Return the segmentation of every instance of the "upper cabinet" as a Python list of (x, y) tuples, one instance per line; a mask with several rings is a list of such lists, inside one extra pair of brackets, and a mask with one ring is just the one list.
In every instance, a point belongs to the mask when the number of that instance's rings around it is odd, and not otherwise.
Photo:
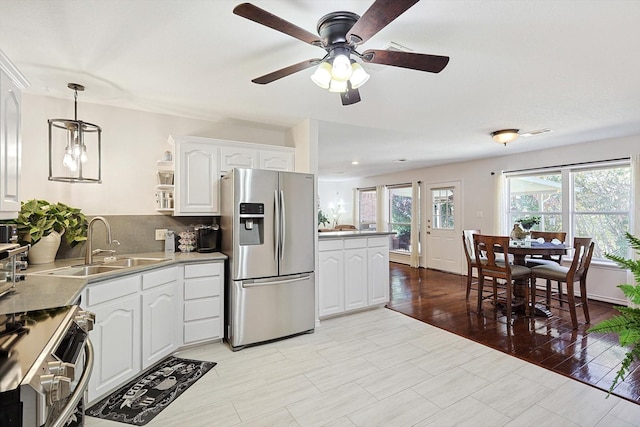
[(284, 171), (294, 171), (294, 149), (290, 147), (273, 146), (220, 140), (200, 137), (180, 136), (169, 136), (169, 142), (173, 148), (173, 157), (171, 161), (158, 161), (158, 168), (160, 172), (174, 171), (173, 182), (159, 183), (156, 189), (156, 199), (159, 212), (168, 213), (178, 216), (196, 216), (219, 215), (219, 178), (236, 167), (266, 169)]
[(0, 50), (0, 219), (11, 219), (16, 218), (20, 209), (20, 197), (21, 143), (21, 91), (29, 85), (27, 81)]

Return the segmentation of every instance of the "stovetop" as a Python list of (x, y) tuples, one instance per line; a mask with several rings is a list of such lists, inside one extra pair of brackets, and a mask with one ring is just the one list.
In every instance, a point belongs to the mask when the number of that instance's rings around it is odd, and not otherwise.
[(0, 315), (0, 393), (17, 388), (37, 361), (41, 354), (52, 351), (52, 341), (66, 322), (70, 314), (76, 310), (77, 306), (66, 306), (57, 308), (20, 313)]

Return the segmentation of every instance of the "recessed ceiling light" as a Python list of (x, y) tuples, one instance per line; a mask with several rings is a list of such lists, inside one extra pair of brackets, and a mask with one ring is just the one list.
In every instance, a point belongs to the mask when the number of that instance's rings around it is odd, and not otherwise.
[(360, 163), (357, 161), (352, 161), (351, 164), (353, 165), (357, 165)]

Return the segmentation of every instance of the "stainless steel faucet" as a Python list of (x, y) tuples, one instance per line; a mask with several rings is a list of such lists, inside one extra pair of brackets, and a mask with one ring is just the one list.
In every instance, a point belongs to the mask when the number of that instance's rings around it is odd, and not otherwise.
[(92, 242), (93, 224), (97, 221), (103, 222), (106, 228), (107, 234), (107, 244), (111, 245), (113, 243), (119, 244), (118, 240), (113, 240), (112, 237), (110, 225), (106, 219), (100, 216), (96, 216), (89, 221), (87, 229), (87, 238), (85, 256), (85, 264), (89, 265), (93, 263), (93, 255), (102, 252), (110, 252), (114, 254), (115, 250), (108, 250), (96, 249), (95, 252), (92, 248)]

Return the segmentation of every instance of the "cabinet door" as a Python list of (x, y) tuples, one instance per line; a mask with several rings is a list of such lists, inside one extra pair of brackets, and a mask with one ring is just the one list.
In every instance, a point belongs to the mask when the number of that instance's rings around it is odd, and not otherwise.
[(157, 362), (167, 355), (173, 352), (178, 346), (178, 334), (176, 313), (178, 312), (177, 297), (178, 284), (177, 281), (173, 281), (156, 288), (142, 294), (142, 369), (145, 369)]
[(90, 379), (88, 392), (90, 403), (118, 387), (141, 371), (141, 335), (139, 297), (137, 293), (125, 297), (111, 300), (106, 303), (85, 307), (96, 315), (96, 322), (93, 329), (90, 333), (90, 338), (94, 347), (94, 367)]
[(220, 147), (220, 173), (223, 174), (230, 171), (235, 167), (246, 168), (257, 168), (258, 164), (258, 152), (255, 150), (239, 147), (224, 147)]
[(367, 264), (367, 248), (360, 249), (346, 249), (344, 252), (344, 302), (346, 311), (362, 308), (368, 306)]
[(209, 144), (192, 142), (180, 142), (176, 148), (177, 153), (176, 166), (174, 203), (175, 203), (174, 215), (211, 215), (219, 213), (219, 183), (218, 160), (218, 148)]
[(21, 157), (21, 92), (14, 82), (0, 68), (0, 219), (15, 218), (20, 208), (20, 194), (19, 196)]
[(222, 339), (223, 335), (223, 319), (224, 307), (223, 288), (224, 278), (222, 261), (213, 263), (193, 264), (184, 265), (184, 315), (183, 344), (192, 344), (198, 342)]
[(333, 251), (319, 252), (319, 316), (323, 316), (340, 313), (344, 312), (344, 259), (342, 250), (335, 250)]
[(261, 150), (259, 155), (260, 159), (259, 168), (262, 169), (282, 171), (295, 171), (294, 158), (294, 152), (272, 151)]
[(389, 255), (388, 246), (380, 246), (378, 247), (370, 247), (367, 249), (368, 255), (368, 292), (368, 301), (369, 305), (386, 304), (389, 300)]

